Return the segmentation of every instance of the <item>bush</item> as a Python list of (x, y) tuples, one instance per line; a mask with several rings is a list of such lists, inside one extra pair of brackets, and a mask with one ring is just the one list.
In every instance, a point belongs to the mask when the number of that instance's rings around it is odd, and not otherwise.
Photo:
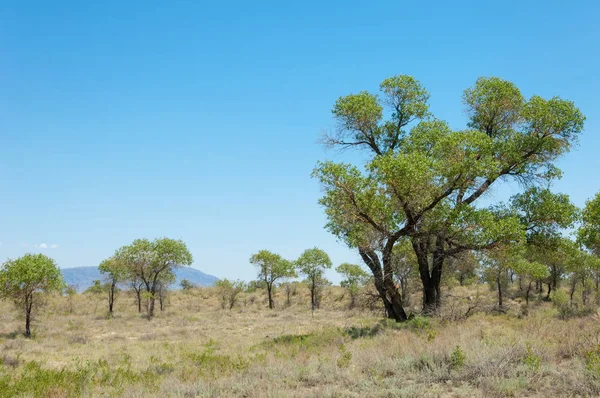
[(541, 356), (535, 353), (530, 343), (526, 343), (526, 353), (522, 360), (524, 364), (528, 366), (531, 370), (536, 371), (540, 370), (541, 364), (541, 360), (542, 360)]
[(457, 345), (453, 350), (451, 353), (450, 358), (450, 363), (451, 369), (458, 369), (462, 367), (465, 363), (466, 359), (466, 355), (459, 345)]
[(569, 296), (562, 290), (558, 289), (551, 292), (550, 297), (554, 308), (558, 309), (559, 315), (562, 319), (566, 318), (571, 314), (571, 310)]

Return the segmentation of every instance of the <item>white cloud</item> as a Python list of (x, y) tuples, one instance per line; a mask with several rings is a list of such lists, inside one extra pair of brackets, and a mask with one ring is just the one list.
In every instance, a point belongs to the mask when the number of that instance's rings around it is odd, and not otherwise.
[(40, 245), (36, 245), (37, 248), (46, 249), (48, 248), (48, 245), (45, 243), (41, 243)]
[(54, 244), (50, 245), (51, 250), (52, 249), (54, 249), (58, 248), (58, 245), (57, 244)]

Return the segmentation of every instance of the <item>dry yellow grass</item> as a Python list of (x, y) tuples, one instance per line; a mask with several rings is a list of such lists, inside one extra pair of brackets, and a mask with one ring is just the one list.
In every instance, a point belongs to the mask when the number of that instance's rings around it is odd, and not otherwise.
[[(462, 313), (468, 302), (459, 298), (476, 294), (475, 289), (454, 288), (447, 299), (446, 312), (434, 319), (419, 318), (401, 325), (381, 321), (381, 315), (364, 310), (349, 310), (341, 288), (329, 288), (320, 310), (311, 315), (305, 291), (298, 294), (289, 308), (283, 306), (284, 297), (276, 296), (276, 310), (268, 310), (265, 296), (259, 292), (244, 295), (233, 310), (222, 310), (212, 289), (198, 289), (190, 293), (174, 292), (166, 309), (150, 321), (138, 315), (131, 297), (120, 295), (114, 319), (106, 319), (103, 299), (75, 295), (73, 313), (69, 314), (66, 297), (53, 297), (37, 319), (33, 340), (25, 339), (18, 333), (22, 327), (18, 314), (9, 303), (0, 303), (0, 347), (3, 364), (0, 368), (0, 396), (68, 397), (73, 396), (176, 397), (285, 397), (465, 397), (518, 396), (535, 397), (600, 396), (600, 350), (598, 356), (598, 375), (594, 373), (594, 353), (600, 348), (600, 321), (596, 315), (560, 321), (549, 303), (534, 303), (527, 317), (517, 317), (519, 305), (513, 301), (513, 310), (506, 314), (478, 313), (466, 319), (454, 320), (450, 312)], [(480, 287), (484, 305), (493, 301), (492, 293)]]

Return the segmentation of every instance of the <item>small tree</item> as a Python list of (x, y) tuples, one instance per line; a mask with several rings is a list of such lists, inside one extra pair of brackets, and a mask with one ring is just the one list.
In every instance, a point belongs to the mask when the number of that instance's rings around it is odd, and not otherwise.
[(273, 310), (274, 304), (273, 296), (275, 284), (274, 283), (279, 279), (296, 276), (293, 263), (281, 257), (279, 254), (273, 253), (267, 250), (261, 250), (257, 253), (252, 255), (249, 261), (258, 268), (258, 279), (265, 286), (268, 296), (269, 308)]
[(117, 284), (127, 279), (130, 273), (123, 261), (118, 258), (113, 256), (103, 261), (98, 267), (101, 273), (104, 274), (107, 281), (108, 303), (109, 317), (113, 315), (114, 304), (119, 290)]
[(227, 307), (231, 310), (235, 305), (237, 301), (238, 295), (245, 290), (246, 286), (244, 282), (239, 280), (232, 281), (225, 278), (219, 280), (215, 282), (215, 286), (221, 299), (221, 306), (223, 309)]
[(172, 273), (174, 269), (184, 266), (192, 265), (193, 258), (183, 241), (166, 238), (163, 238), (152, 241), (145, 239), (137, 239), (131, 245), (123, 247), (116, 252), (115, 256), (126, 265), (132, 277), (142, 281), (142, 285), (145, 290), (145, 295), (148, 299), (148, 305), (147, 309), (148, 319), (151, 319), (154, 315), (155, 302), (160, 284), (161, 278), (166, 274)]
[(358, 265), (349, 263), (341, 263), (336, 269), (337, 272), (341, 274), (344, 278), (341, 282), (341, 286), (345, 288), (348, 292), (350, 297), (350, 302), (349, 307), (352, 308), (355, 306), (357, 297), (361, 287), (369, 278), (369, 274)]
[(322, 276), (325, 270), (331, 268), (332, 263), (328, 255), (322, 250), (315, 247), (304, 251), (296, 261), (296, 265), (300, 273), (306, 276), (311, 295), (311, 309), (313, 312), (315, 308), (319, 308), (320, 300), (320, 293), (326, 279)]
[(191, 290), (196, 286), (188, 280), (187, 279), (183, 279), (180, 283), (180, 285), (181, 289), (187, 292)]
[(60, 292), (64, 287), (64, 282), (61, 273), (54, 260), (42, 254), (27, 254), (15, 260), (9, 260), (5, 262), (0, 270), (0, 297), (11, 299), (17, 307), (23, 309), (25, 318), (25, 336), (29, 338), (31, 335), (31, 322), (33, 318), (34, 312), (41, 305), (43, 295), (52, 292)]

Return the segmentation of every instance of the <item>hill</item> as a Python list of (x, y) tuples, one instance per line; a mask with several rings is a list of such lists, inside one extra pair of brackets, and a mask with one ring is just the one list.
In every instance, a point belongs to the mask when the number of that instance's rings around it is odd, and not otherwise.
[[(67, 285), (71, 285), (75, 286), (80, 293), (92, 285), (94, 280), (102, 280), (103, 278), (97, 267), (77, 267), (73, 268), (68, 268), (60, 269)], [(180, 283), (183, 279), (187, 279), (192, 283), (201, 286), (210, 286), (219, 279), (212, 275), (206, 274), (199, 270), (198, 269), (186, 267), (175, 270), (176, 282), (172, 286), (173, 289), (178, 289)]]

